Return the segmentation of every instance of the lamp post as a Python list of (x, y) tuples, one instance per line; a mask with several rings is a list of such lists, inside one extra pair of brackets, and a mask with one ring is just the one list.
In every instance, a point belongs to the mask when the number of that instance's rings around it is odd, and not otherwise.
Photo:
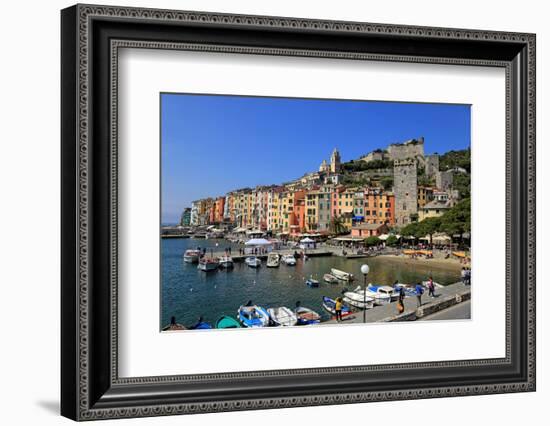
[(363, 310), (364, 308), (363, 315), (363, 322), (366, 323), (366, 296), (367, 280), (367, 276), (370, 270), (369, 266), (367, 264), (363, 264), (361, 267), (361, 273), (363, 274), (364, 278), (364, 303)]

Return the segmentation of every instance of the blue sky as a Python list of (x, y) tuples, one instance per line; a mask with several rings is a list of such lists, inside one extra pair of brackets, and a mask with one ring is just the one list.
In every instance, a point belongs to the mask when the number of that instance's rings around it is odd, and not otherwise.
[(265, 184), (278, 184), (301, 176), (305, 173), (317, 170), (322, 160), (328, 160), (333, 149), (338, 147), (343, 161), (349, 161), (378, 148), (384, 148), (389, 144), (423, 136), (425, 140), (425, 153), (432, 153), (467, 148), (470, 144), (470, 105), (461, 105), (277, 98), (175, 94), (161, 94), (162, 223), (177, 222), (183, 209), (196, 199), (220, 195), (234, 189)]

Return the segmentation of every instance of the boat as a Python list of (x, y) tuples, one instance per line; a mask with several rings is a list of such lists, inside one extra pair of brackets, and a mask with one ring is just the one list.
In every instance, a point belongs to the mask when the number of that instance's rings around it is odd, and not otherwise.
[(359, 293), (356, 291), (349, 291), (344, 293), (343, 301), (347, 304), (356, 308), (361, 309), (370, 309), (374, 307), (374, 297), (364, 294), (363, 292)]
[(185, 251), (183, 256), (184, 262), (191, 263), (196, 263), (198, 262), (201, 255), (201, 251), (199, 250), (194, 250), (190, 249)]
[(399, 292), (401, 288), (404, 288), (405, 292), (405, 296), (408, 297), (416, 296), (416, 289), (406, 284), (399, 283), (395, 285), (394, 288)]
[(222, 268), (228, 269), (233, 267), (234, 266), (234, 262), (231, 256), (225, 255), (219, 258), (219, 263)]
[(399, 291), (393, 287), (387, 285), (383, 285), (369, 284), (368, 289), (377, 293), (384, 294), (386, 294), (390, 296), (390, 301), (393, 302), (398, 300), (399, 296)]
[(312, 310), (306, 307), (298, 306), (295, 311), (297, 318), (297, 325), (305, 325), (318, 324), (321, 318), (319, 314)]
[(288, 266), (292, 266), (296, 265), (296, 260), (293, 255), (284, 255), (281, 260), (284, 263)]
[(325, 273), (327, 274), (324, 274), (323, 278), (325, 282), (333, 284), (336, 283), (338, 283), (338, 279), (333, 275), (329, 273)]
[(225, 315), (221, 317), (216, 321), (216, 329), (241, 328), (241, 324), (237, 320), (230, 316)]
[(306, 285), (310, 287), (319, 287), (319, 281), (312, 278), (308, 278), (306, 281)]
[(207, 272), (217, 270), (219, 266), (219, 260), (216, 258), (208, 258), (204, 257), (199, 260), (199, 265), (198, 263), (197, 269)]
[(278, 253), (270, 252), (267, 258), (267, 267), (278, 267), (280, 264), (280, 256)]
[(269, 325), (269, 315), (267, 311), (263, 307), (256, 305), (247, 304), (240, 307), (238, 311), (238, 319), (243, 326), (249, 328), (253, 328), (264, 327)]
[(345, 281), (352, 281), (355, 279), (354, 278), (353, 274), (343, 271), (333, 268), (331, 270), (331, 274), (337, 278), (337, 279)]
[(283, 307), (269, 308), (267, 311), (271, 319), (272, 323), (276, 326), (292, 326), (296, 325), (298, 320), (296, 314), (292, 310), (287, 307)]
[[(336, 301), (333, 299), (329, 297), (325, 296), (323, 296), (322, 301), (323, 299), (322, 307), (328, 312), (333, 315), (336, 315), (335, 309)], [(350, 306), (344, 303), (342, 306), (341, 313), (342, 317), (352, 314), (352, 310)]]
[(250, 257), (248, 257), (245, 259), (245, 263), (250, 267), (257, 268), (261, 266), (261, 262), (260, 259), (254, 256)]
[(176, 331), (187, 330), (187, 328), (183, 325), (176, 322), (176, 318), (173, 316), (172, 316), (169, 324), (162, 328), (162, 331)]
[(364, 291), (368, 297), (374, 298), (374, 305), (383, 305), (391, 303), (391, 295), (385, 292), (372, 289), (368, 287), (363, 291), (359, 286), (354, 290), (354, 292), (362, 295)]
[(193, 326), (189, 328), (193, 330), (206, 329), (211, 329), (213, 328), (211, 324), (207, 322), (206, 322), (201, 318), (199, 318), (198, 322)]

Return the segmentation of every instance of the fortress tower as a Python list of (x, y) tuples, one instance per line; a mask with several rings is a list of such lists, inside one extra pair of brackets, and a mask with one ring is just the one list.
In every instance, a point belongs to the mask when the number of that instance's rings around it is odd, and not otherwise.
[(404, 160), (396, 160), (394, 163), (394, 185), (395, 207), (395, 215), (396, 225), (403, 226), (412, 222), (411, 216), (415, 217), (418, 213), (417, 196), (418, 196), (417, 179), (417, 163), (416, 159), (406, 159)]

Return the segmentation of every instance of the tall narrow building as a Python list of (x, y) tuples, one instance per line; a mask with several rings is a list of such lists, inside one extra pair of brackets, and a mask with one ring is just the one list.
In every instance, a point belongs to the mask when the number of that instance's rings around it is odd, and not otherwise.
[(395, 207), (395, 217), (396, 225), (403, 226), (408, 224), (415, 220), (418, 216), (418, 208), (417, 167), (416, 159), (406, 159), (404, 160), (398, 160), (394, 161), (394, 185)]
[(335, 148), (331, 156), (330, 163), (330, 169), (331, 173), (339, 173), (341, 165), (341, 159), (340, 154), (336, 148)]

